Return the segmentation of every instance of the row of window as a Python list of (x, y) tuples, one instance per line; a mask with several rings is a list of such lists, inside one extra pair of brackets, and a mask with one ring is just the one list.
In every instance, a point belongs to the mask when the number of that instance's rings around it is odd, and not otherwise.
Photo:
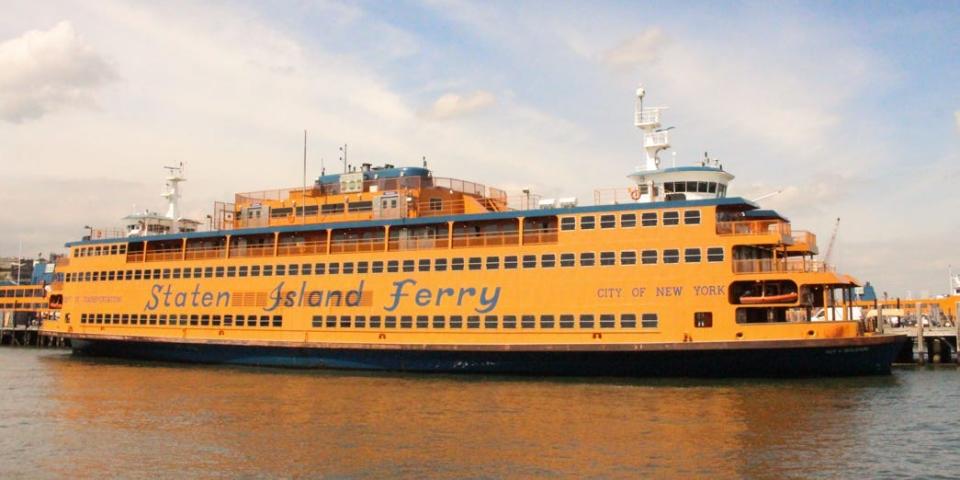
[[(654, 227), (659, 225), (661, 220), (663, 226), (674, 226), (680, 224), (680, 211), (662, 211), (662, 219), (659, 212), (642, 212), (639, 223), (643, 227)], [(632, 228), (637, 226), (637, 215), (633, 213), (626, 213), (618, 215), (609, 214), (599, 215), (599, 228), (604, 229), (616, 228), (619, 224), (619, 228)], [(561, 230), (576, 230), (578, 223), (581, 230), (592, 230), (596, 228), (598, 217), (593, 215), (585, 215), (578, 217), (565, 217), (560, 219)], [(700, 210), (688, 210), (683, 212), (683, 223), (687, 225), (699, 225), (701, 221)]]
[(109, 271), (79, 272), (66, 273), (65, 282), (209, 278), (262, 277), (294, 275), (352, 274), (445, 271), (518, 269), (568, 267), (614, 266), (653, 265), (661, 262), (666, 264), (710, 262), (715, 263), (724, 261), (724, 249), (720, 247), (708, 247), (705, 252), (700, 248), (645, 250), (638, 252), (634, 250), (595, 252), (582, 252), (578, 255), (573, 253), (512, 256), (463, 257), (434, 259), (346, 262), (237, 266), (230, 266)]
[(21, 298), (40, 297), (44, 297), (46, 293), (43, 288), (31, 288), (27, 289), (21, 288), (0, 288), (0, 298)]
[(74, 256), (79, 257), (99, 256), (108, 255), (121, 255), (126, 254), (127, 245), (125, 244), (113, 245), (94, 246), (84, 247), (75, 248)]
[(48, 304), (46, 303), (35, 303), (13, 302), (9, 302), (5, 303), (0, 303), (0, 309), (8, 309), (6, 310), (14, 309), (33, 310), (47, 308)]
[(465, 316), (457, 315), (445, 316), (441, 315), (397, 316), (353, 316), (317, 315), (312, 318), (312, 328), (348, 328), (361, 329), (366, 328), (435, 329), (474, 329), (497, 330), (532, 329), (616, 329), (657, 329), (659, 325), (658, 313), (643, 313), (639, 315), (632, 313), (619, 314), (582, 314), (578, 316), (571, 314), (518, 315), (471, 315)]
[(89, 314), (83, 313), (80, 319), (81, 324), (112, 325), (146, 325), (169, 326), (236, 327), (246, 327), (279, 328), (283, 326), (283, 318), (279, 315), (268, 316), (264, 315), (216, 315), (136, 314)]

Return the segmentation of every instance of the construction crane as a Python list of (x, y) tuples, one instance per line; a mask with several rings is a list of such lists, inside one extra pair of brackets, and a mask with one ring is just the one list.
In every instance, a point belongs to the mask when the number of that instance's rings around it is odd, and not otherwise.
[(825, 253), (823, 257), (823, 262), (828, 265), (834, 248), (839, 226), (841, 218), (837, 217), (835, 223), (828, 245)]

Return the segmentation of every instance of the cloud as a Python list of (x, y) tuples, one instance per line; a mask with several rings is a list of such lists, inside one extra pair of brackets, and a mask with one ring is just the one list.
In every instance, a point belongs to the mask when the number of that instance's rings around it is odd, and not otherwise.
[(31, 30), (16, 38), (0, 43), (0, 117), (9, 122), (17, 123), (41, 117), (46, 114), (68, 107), (95, 105), (95, 91), (116, 77), (114, 71), (75, 31), (70, 22), (62, 21), (48, 31)]
[(478, 91), (468, 94), (458, 94), (452, 93), (444, 94), (436, 100), (425, 114), (426, 117), (434, 119), (446, 119), (469, 114), (488, 107), (492, 105), (496, 102), (496, 97), (492, 93), (485, 91)]
[(641, 65), (653, 63), (659, 59), (660, 51), (667, 42), (667, 39), (659, 27), (652, 27), (624, 41), (615, 47), (600, 53), (599, 58), (602, 63), (614, 68), (629, 68)]

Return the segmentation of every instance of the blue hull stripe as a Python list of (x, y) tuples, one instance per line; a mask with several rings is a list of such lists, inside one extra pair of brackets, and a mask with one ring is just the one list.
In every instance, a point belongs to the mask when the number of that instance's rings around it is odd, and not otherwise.
[(465, 351), (302, 348), (73, 339), (75, 354), (162, 361), (280, 367), (422, 372), (579, 376), (636, 377), (792, 377), (868, 375), (889, 374), (891, 364), (902, 345), (900, 341), (847, 348), (827, 347), (771, 348), (766, 349), (663, 351)]

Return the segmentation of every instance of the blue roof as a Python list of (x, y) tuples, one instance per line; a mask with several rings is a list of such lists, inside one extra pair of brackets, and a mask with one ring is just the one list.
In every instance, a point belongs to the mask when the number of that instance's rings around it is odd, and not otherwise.
[(426, 217), (343, 222), (254, 228), (148, 236), (125, 239), (115, 238), (110, 239), (84, 240), (66, 243), (65, 247), (110, 243), (122, 241), (133, 242), (222, 237), (226, 235), (248, 235), (281, 232), (293, 232), (356, 228), (390, 225), (421, 225), (443, 223), (450, 221), (495, 220), (523, 217), (528, 218), (598, 212), (611, 212), (627, 210), (642, 210), (672, 208), (684, 208), (702, 206), (740, 205), (750, 210), (759, 208), (754, 202), (738, 197), (687, 201), (671, 201), (647, 203), (634, 203), (532, 210), (520, 210), (474, 214), (466, 214)]
[[(369, 180), (386, 178), (409, 177), (413, 176), (426, 177), (430, 175), (430, 170), (420, 167), (401, 167), (381, 168), (375, 167), (373, 170), (362, 171), (364, 180)], [(322, 184), (339, 183), (342, 174), (330, 174), (318, 177), (315, 184)]]
[(779, 219), (785, 221), (789, 221), (788, 219), (782, 216), (777, 212), (773, 210), (765, 209), (758, 209), (754, 210), (748, 211), (744, 213), (745, 217), (757, 219)]

